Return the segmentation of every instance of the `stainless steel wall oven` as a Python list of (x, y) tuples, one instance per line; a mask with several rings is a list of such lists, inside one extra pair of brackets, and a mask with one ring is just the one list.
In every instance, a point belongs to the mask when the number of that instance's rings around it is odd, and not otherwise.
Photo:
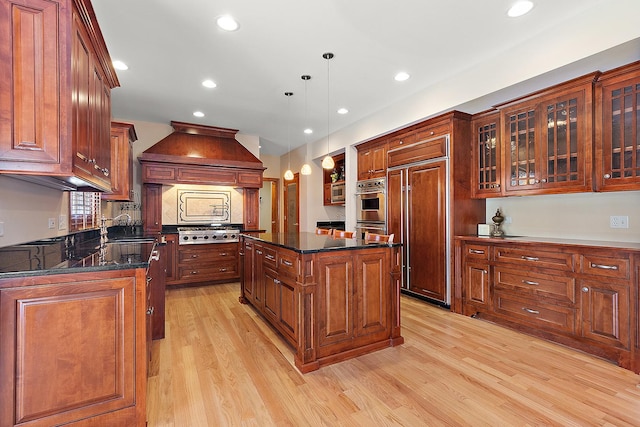
[(358, 181), (356, 188), (356, 230), (358, 234), (362, 234), (366, 231), (383, 234), (386, 234), (386, 182), (385, 178), (378, 178), (376, 179)]

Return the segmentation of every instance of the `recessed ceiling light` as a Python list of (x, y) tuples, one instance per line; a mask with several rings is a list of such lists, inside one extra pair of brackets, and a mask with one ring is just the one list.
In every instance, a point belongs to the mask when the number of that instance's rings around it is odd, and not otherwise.
[(114, 68), (118, 70), (128, 70), (129, 67), (122, 61), (118, 60), (114, 60), (112, 64), (113, 64)]
[(224, 15), (217, 18), (216, 22), (219, 28), (220, 28), (226, 31), (234, 31), (238, 29), (239, 25), (237, 21), (232, 17), (228, 15)]
[(196, 117), (200, 117), (198, 118), (204, 117), (205, 114), (203, 112), (199, 111), (196, 111), (192, 114)]
[(404, 72), (400, 72), (396, 74), (394, 78), (397, 81), (405, 81), (409, 79), (410, 77), (410, 75), (408, 73)]
[(518, 17), (523, 15), (529, 12), (534, 6), (532, 1), (526, 0), (520, 0), (513, 4), (511, 8), (509, 9), (507, 13), (509, 17)]
[(214, 88), (217, 86), (215, 82), (209, 79), (205, 80), (202, 83), (203, 86), (209, 88)]
[(313, 132), (313, 130), (309, 128), (305, 128), (307, 129), (304, 129), (304, 133), (307, 134), (312, 134)]
[(337, 113), (343, 115), (348, 113), (349, 111), (348, 109), (343, 107), (344, 108), (339, 108), (337, 111)]

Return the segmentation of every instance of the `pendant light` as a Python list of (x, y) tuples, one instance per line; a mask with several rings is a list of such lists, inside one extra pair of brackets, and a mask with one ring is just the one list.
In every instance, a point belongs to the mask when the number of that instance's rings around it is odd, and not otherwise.
[(288, 168), (284, 174), (284, 179), (289, 181), (294, 179), (294, 175), (291, 169), (290, 163), (291, 157), (291, 153), (290, 130), (290, 119), (291, 115), (290, 102), (290, 98), (293, 94), (293, 92), (285, 92), (284, 94), (288, 99), (287, 103), (288, 105), (288, 111), (289, 121), (287, 125), (288, 152)]
[[(308, 104), (307, 99), (308, 101), (307, 90), (307, 82), (311, 79), (311, 75), (302, 75), (301, 78), (304, 82), (305, 90), (305, 126), (309, 125), (308, 124)], [(311, 166), (306, 162), (306, 153), (305, 156), (305, 162), (301, 169), (301, 175), (310, 175), (312, 172)]]
[(322, 167), (325, 169), (334, 169), (335, 163), (333, 159), (330, 155), (329, 135), (330, 133), (329, 119), (330, 115), (330, 96), (329, 98), (330, 91), (329, 82), (330, 84), (329, 65), (329, 61), (334, 57), (334, 53), (325, 53), (321, 56), (327, 60), (327, 153), (326, 157), (322, 161)]

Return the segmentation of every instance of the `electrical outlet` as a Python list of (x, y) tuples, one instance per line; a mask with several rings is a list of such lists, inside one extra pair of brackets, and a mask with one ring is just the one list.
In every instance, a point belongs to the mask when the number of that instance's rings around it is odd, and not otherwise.
[(4, 222), (0, 222), (0, 237), (4, 236)]
[(610, 216), (610, 228), (629, 228), (629, 217), (627, 216)]
[(49, 218), (48, 221), (48, 228), (50, 229), (54, 229), (56, 225), (55, 218)]
[(58, 229), (61, 230), (65, 230), (67, 227), (67, 216), (65, 215), (59, 215), (58, 224)]

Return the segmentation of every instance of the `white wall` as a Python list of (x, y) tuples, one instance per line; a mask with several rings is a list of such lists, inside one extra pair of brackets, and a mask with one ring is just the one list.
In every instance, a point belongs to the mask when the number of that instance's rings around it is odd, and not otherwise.
[[(69, 207), (68, 193), (0, 175), (0, 222), (3, 222), (4, 234), (0, 238), (0, 247), (13, 245), (40, 239), (49, 238), (68, 234), (67, 223), (63, 221), (64, 229), (59, 229), (59, 223), (60, 215), (65, 215), (68, 220)], [(48, 224), (49, 218), (53, 218), (55, 224), (53, 229), (49, 229)]]
[[(499, 207), (503, 216), (511, 218), (511, 223), (503, 225), (503, 229), (506, 235), (545, 237), (558, 237), (574, 239), (601, 240), (627, 242), (640, 242), (640, 191), (629, 191), (625, 192), (597, 193), (582, 193), (562, 195), (527, 196), (491, 199), (487, 199), (487, 223), (492, 224), (491, 218)], [(613, 229), (609, 227), (611, 214), (629, 216), (629, 229)]]

